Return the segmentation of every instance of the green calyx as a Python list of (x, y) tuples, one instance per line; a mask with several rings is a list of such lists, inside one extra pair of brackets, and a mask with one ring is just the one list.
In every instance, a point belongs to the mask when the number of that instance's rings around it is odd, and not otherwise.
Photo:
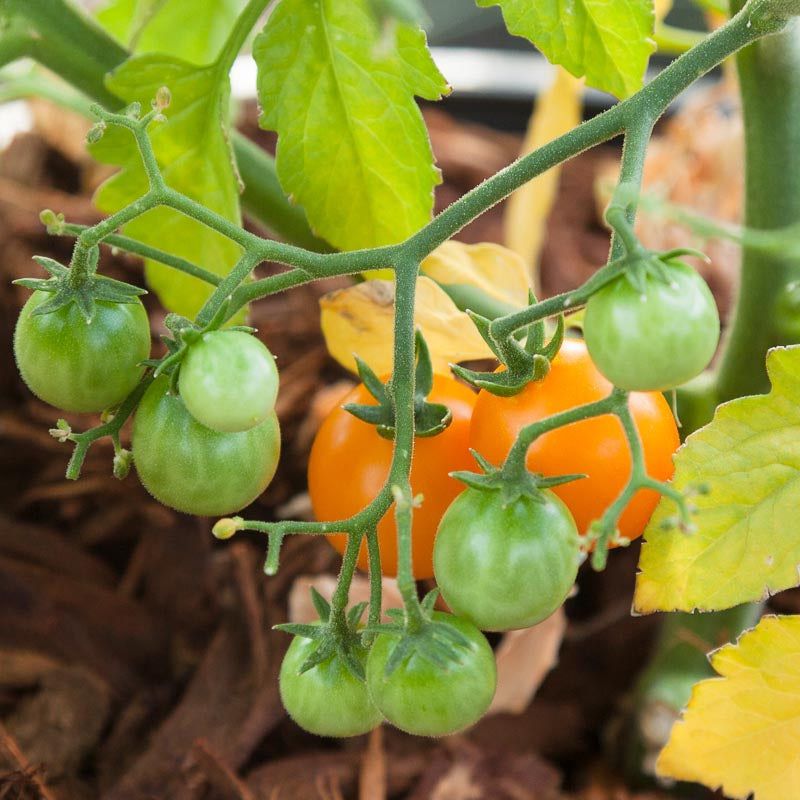
[[(203, 334), (220, 328), (227, 317), (231, 298), (227, 298), (221, 305), (212, 319), (207, 325), (200, 327), (186, 317), (173, 313), (167, 315), (164, 322), (165, 326), (173, 336), (161, 336), (167, 350), (167, 355), (160, 359), (153, 359), (146, 361), (145, 365), (153, 368), (155, 378), (162, 374), (168, 374), (171, 378), (171, 386), (170, 391), (178, 392), (178, 366), (185, 357), (191, 345), (200, 340)], [(230, 326), (225, 330), (255, 333), (255, 329), (247, 326)]]
[(318, 645), (310, 657), (301, 665), (300, 674), (312, 669), (335, 655), (339, 658), (353, 676), (362, 681), (366, 679), (363, 665), (366, 649), (362, 643), (360, 622), (368, 603), (364, 602), (357, 604), (348, 610), (341, 620), (333, 620), (330, 603), (312, 586), (311, 591), (312, 600), (321, 622), (308, 624), (290, 623), (276, 625), (275, 629), (315, 641)]
[(618, 279), (625, 279), (641, 294), (647, 293), (647, 279), (652, 279), (665, 285), (669, 285), (672, 281), (670, 270), (674, 262), (685, 256), (693, 256), (701, 259), (708, 263), (710, 258), (698, 250), (691, 248), (678, 248), (664, 252), (644, 251), (644, 255), (634, 261), (629, 265)]
[(38, 306), (32, 316), (43, 315), (57, 311), (74, 302), (88, 324), (96, 314), (96, 302), (131, 304), (138, 302), (138, 297), (147, 293), (145, 290), (117, 280), (97, 275), (95, 271), (100, 251), (95, 247), (89, 251), (85, 277), (81, 280), (75, 280), (74, 268), (68, 268), (51, 258), (40, 256), (33, 256), (35, 260), (52, 276), (48, 279), (22, 278), (12, 282), (32, 290), (51, 293), (52, 297)]
[[(501, 363), (504, 369), (496, 372), (478, 372), (456, 365), (450, 365), (454, 373), (474, 386), (500, 396), (513, 396), (523, 390), (528, 383), (543, 379), (549, 370), (550, 364), (560, 348), (564, 335), (564, 324), (563, 315), (557, 316), (557, 328), (549, 342), (545, 342), (544, 320), (540, 320), (528, 326), (524, 346), (512, 334), (498, 339), (493, 334), (492, 321), (487, 318), (471, 312), (467, 312), (484, 340)], [(533, 305), (537, 302), (535, 296), (530, 292), (529, 304)]]
[(433, 619), (435, 601), (438, 595), (438, 589), (434, 589), (427, 594), (419, 604), (420, 617), (411, 622), (406, 612), (401, 609), (390, 609), (385, 612), (391, 622), (368, 626), (363, 631), (365, 635), (372, 636), (380, 634), (398, 639), (385, 665), (384, 674), (388, 677), (415, 653), (426, 661), (441, 669), (449, 669), (458, 666), (462, 661), (463, 652), (471, 647), (469, 641), (450, 625)]
[[(433, 373), (429, 350), (422, 334), (417, 330), (415, 340), (415, 354), (416, 358), (414, 407), (415, 421), (415, 437), (428, 437), (437, 435), (446, 429), (452, 421), (452, 412), (446, 405), (428, 402), (427, 398), (433, 388)], [(369, 392), (377, 401), (378, 405), (356, 404), (346, 404), (344, 409), (359, 419), (375, 426), (379, 435), (387, 439), (393, 439), (395, 434), (395, 413), (394, 404), (391, 394), (391, 382), (383, 384), (370, 367), (356, 356), (359, 376)]]
[(450, 473), (452, 477), (464, 483), (469, 487), (483, 491), (496, 491), (501, 493), (504, 507), (515, 502), (523, 496), (538, 502), (543, 502), (543, 490), (587, 477), (585, 474), (575, 474), (547, 477), (540, 473), (532, 473), (523, 466), (517, 467), (515, 462), (507, 462), (501, 467), (496, 467), (473, 449), (471, 453), (483, 471), (479, 473), (464, 471)]

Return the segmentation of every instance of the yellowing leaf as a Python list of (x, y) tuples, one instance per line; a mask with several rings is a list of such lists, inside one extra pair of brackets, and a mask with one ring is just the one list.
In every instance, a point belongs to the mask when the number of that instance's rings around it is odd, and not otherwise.
[(705, 483), (710, 493), (692, 498), (700, 512), (693, 518), (697, 531), (687, 535), (678, 529), (664, 530), (661, 523), (676, 512), (674, 502), (662, 499), (648, 525), (640, 558), (634, 601), (636, 611), (675, 610), (720, 610), (799, 585), (800, 539), (798, 532), (798, 507), (800, 503), (800, 438), (797, 434), (800, 424), (800, 346), (772, 349), (767, 356), (767, 368), (773, 386), (769, 394), (737, 399), (719, 407), (711, 423), (688, 438), (675, 457), (674, 487), (685, 491), (691, 484)]
[[(506, 245), (518, 254), (530, 266), (532, 275), (538, 275), (538, 260), (544, 237), (546, 223), (556, 196), (561, 169), (559, 164), (538, 176), (511, 195), (506, 207), (504, 218), (504, 238)], [(559, 66), (555, 71), (555, 77), (550, 87), (538, 100), (535, 111), (530, 120), (520, 155), (526, 155), (578, 125), (581, 119), (583, 80), (575, 78)], [(534, 288), (538, 291), (538, 280), (533, 280)]]
[(800, 621), (798, 616), (764, 617), (756, 628), (742, 635), (737, 644), (726, 645), (711, 656), (711, 664), (721, 677), (702, 681), (695, 686), (692, 697), (681, 721), (674, 726), (670, 740), (655, 765), (659, 774), (677, 779), (700, 782), (714, 789), (720, 786), (727, 797), (743, 800), (753, 794), (755, 800), (796, 800), (800, 795)]
[(529, 281), (524, 261), (513, 251), (495, 243), (466, 244), (449, 239), (422, 261), (421, 268), (424, 274), (443, 285), (476, 287), (492, 298), (515, 308), (525, 307), (528, 302)]
[[(392, 357), (394, 308), (394, 284), (381, 280), (370, 280), (323, 296), (320, 300), (322, 329), (329, 352), (340, 363), (348, 369), (356, 371), (355, 353), (380, 375), (392, 371)], [(450, 374), (448, 363), (493, 356), (472, 322), (434, 281), (421, 276), (418, 280), (415, 320), (429, 347), (434, 371), (441, 374)]]

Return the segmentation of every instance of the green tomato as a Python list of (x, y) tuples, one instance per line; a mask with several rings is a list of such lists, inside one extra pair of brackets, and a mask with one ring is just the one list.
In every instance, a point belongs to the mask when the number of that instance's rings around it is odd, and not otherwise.
[(650, 275), (645, 276), (645, 291), (640, 293), (625, 276), (619, 277), (590, 297), (586, 307), (584, 321), (584, 336), (590, 356), (602, 374), (616, 386), (629, 391), (666, 390), (682, 384), (699, 374), (708, 365), (716, 350), (720, 331), (719, 315), (714, 299), (705, 281), (694, 269), (678, 260), (667, 265), (670, 283), (666, 284)]
[(486, 639), (474, 625), (466, 620), (440, 612), (434, 612), (433, 619), (450, 625), (468, 641), (468, 646), (455, 648), (461, 662), (446, 669), (431, 663), (414, 650), (388, 677), (385, 673), (385, 667), (398, 639), (387, 634), (379, 634), (373, 643), (367, 660), (367, 687), (374, 703), (388, 721), (402, 730), (415, 735), (437, 737), (451, 734), (469, 727), (479, 720), (491, 703), (496, 687), (496, 666), (492, 650)]
[(96, 302), (96, 311), (91, 323), (87, 323), (76, 304), (72, 302), (53, 312), (34, 316), (35, 309), (52, 297), (51, 293), (36, 290), (20, 312), (14, 335), (14, 349), (18, 368), (26, 384), (36, 396), (55, 407), (72, 412), (97, 412), (119, 404), (134, 388), (144, 373), (144, 367), (139, 364), (149, 357), (151, 342), (148, 317), (140, 300), (130, 303)]
[(468, 488), (457, 497), (445, 512), (438, 529), (434, 546), (434, 572), (442, 595), (455, 614), (468, 620), (483, 630), (500, 631), (529, 627), (550, 616), (565, 600), (576, 578), (580, 559), (579, 537), (574, 520), (564, 503), (550, 491), (542, 491), (540, 499), (524, 496), (504, 506), (500, 491)]
[(370, 699), (365, 682), (354, 676), (336, 654), (301, 674), (300, 668), (316, 649), (317, 641), (298, 636), (294, 638), (282, 662), (279, 680), (280, 695), (285, 708), (293, 720), (304, 729), (319, 736), (345, 737), (363, 734), (375, 728), (382, 720), (382, 716)]
[(169, 392), (170, 379), (162, 374), (147, 390), (135, 414), (132, 436), (132, 451), (134, 463), (142, 484), (159, 502), (190, 514), (221, 516), (237, 511), (255, 500), (269, 484), (276, 470), (280, 451), (280, 430), (274, 413), (258, 426), (247, 431), (235, 433), (220, 433), (202, 425), (189, 413), (180, 397)]
[(179, 389), (186, 407), (198, 422), (214, 430), (224, 432), (240, 432), (254, 427), (264, 421), (274, 410), (278, 389), (278, 373), (273, 356), (263, 343), (250, 334), (242, 331), (212, 331), (202, 335), (199, 341), (190, 346), (180, 368)]

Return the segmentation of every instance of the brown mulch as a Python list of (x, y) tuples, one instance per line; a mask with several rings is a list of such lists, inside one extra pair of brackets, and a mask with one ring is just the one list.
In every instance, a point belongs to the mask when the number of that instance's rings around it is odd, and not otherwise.
[[(278, 698), (276, 676), (289, 637), (270, 628), (287, 617), (287, 597), (297, 575), (335, 572), (338, 556), (322, 541), (294, 537), (285, 545), (278, 576), (263, 576), (264, 542), (254, 535), (219, 544), (210, 535), (210, 521), (171, 512), (150, 498), (133, 475), (121, 482), (111, 477), (111, 445), (102, 441), (91, 450), (78, 483), (63, 478), (69, 451), (46, 433), (58, 414), (31, 396), (16, 375), (11, 348), (13, 324), (27, 293), (9, 282), (34, 271), (30, 256), (40, 254), (68, 261), (71, 243), (45, 235), (37, 215), (45, 206), (64, 212), (73, 223), (97, 220), (87, 191), (98, 177), (88, 164), (69, 157), (53, 138), (31, 133), (17, 138), (0, 159), (0, 668), (0, 800), (326, 800), (404, 798), (413, 800), (658, 800), (667, 796), (657, 790), (629, 792), (602, 745), (647, 654), (658, 620), (628, 616), (638, 550), (615, 552), (605, 573), (582, 572), (579, 595), (566, 604), (570, 622), (558, 665), (524, 713), (489, 716), (466, 734), (437, 741), (414, 738), (387, 727), (349, 741), (330, 741), (306, 734), (287, 719)], [(333, 285), (327, 281), (257, 303), (251, 319), (281, 364), (280, 418), (285, 445), (277, 478), (245, 515), (271, 520), (289, 504), (303, 508), (304, 470), (317, 413), (312, 400), (327, 385), (346, 376), (327, 356), (318, 326), (317, 297)], [(599, 150), (568, 164), (543, 259), (543, 289), (549, 294), (578, 285), (605, 259), (609, 238), (597, 219), (592, 182), (609, 151)], [(518, 138), (456, 123), (439, 111), (428, 113), (434, 147), (446, 180), (436, 196), (439, 209), (515, 157)], [(462, 232), (465, 241), (500, 240), (500, 209), (495, 209)], [(137, 259), (103, 253), (103, 272), (136, 283), (142, 281)], [(151, 296), (146, 298), (157, 326), (161, 317)], [(96, 421), (67, 416), (81, 430)]]

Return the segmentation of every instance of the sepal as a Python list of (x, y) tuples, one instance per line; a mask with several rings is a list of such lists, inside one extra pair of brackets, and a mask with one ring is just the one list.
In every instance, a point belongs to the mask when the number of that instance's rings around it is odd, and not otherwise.
[(569, 474), (547, 477), (540, 473), (533, 473), (525, 469), (520, 472), (505, 466), (497, 467), (489, 462), (472, 448), (471, 452), (483, 472), (457, 471), (448, 474), (469, 487), (482, 491), (497, 491), (501, 493), (503, 506), (507, 506), (524, 496), (541, 503), (544, 499), (542, 492), (550, 488), (587, 477), (585, 474)]
[(362, 681), (366, 679), (363, 665), (365, 652), (361, 637), (364, 629), (359, 629), (360, 621), (368, 604), (364, 602), (356, 604), (346, 612), (344, 626), (333, 627), (330, 622), (332, 611), (331, 604), (312, 586), (310, 590), (313, 604), (320, 618), (319, 623), (287, 623), (276, 625), (274, 629), (315, 641), (317, 646), (306, 661), (300, 667), (301, 674), (322, 663), (334, 655), (338, 657), (352, 675)]
[(53, 313), (74, 302), (87, 323), (91, 322), (96, 312), (96, 302), (120, 303), (124, 304), (135, 303), (140, 295), (146, 294), (145, 290), (127, 283), (98, 275), (94, 271), (100, 251), (95, 247), (88, 254), (89, 275), (81, 285), (76, 287), (71, 284), (72, 271), (53, 259), (42, 256), (34, 256), (34, 260), (52, 276), (48, 279), (23, 278), (13, 282), (32, 290), (51, 293), (52, 297), (37, 306), (31, 316), (37, 316)]
[[(504, 367), (503, 371), (479, 372), (457, 365), (450, 365), (454, 373), (474, 386), (499, 396), (512, 396), (518, 394), (531, 382), (538, 381), (545, 377), (549, 370), (550, 362), (556, 355), (563, 341), (564, 333), (563, 315), (558, 316), (556, 331), (549, 342), (545, 343), (544, 321), (538, 321), (528, 326), (524, 347), (513, 335), (501, 340), (494, 339), (491, 321), (471, 312), (470, 317), (484, 340)], [(536, 300), (531, 292), (530, 303), (535, 304)]]
[[(414, 407), (415, 411), (415, 437), (428, 437), (437, 435), (446, 429), (452, 421), (452, 411), (444, 404), (428, 402), (427, 398), (433, 386), (433, 371), (429, 350), (421, 332), (417, 331), (415, 338), (415, 354), (416, 358)], [(395, 430), (395, 414), (394, 403), (390, 395), (390, 384), (383, 384), (371, 368), (355, 355), (359, 375), (365, 387), (376, 400), (378, 404), (346, 404), (343, 408), (357, 418), (375, 426), (379, 435), (390, 440), (394, 438)]]

